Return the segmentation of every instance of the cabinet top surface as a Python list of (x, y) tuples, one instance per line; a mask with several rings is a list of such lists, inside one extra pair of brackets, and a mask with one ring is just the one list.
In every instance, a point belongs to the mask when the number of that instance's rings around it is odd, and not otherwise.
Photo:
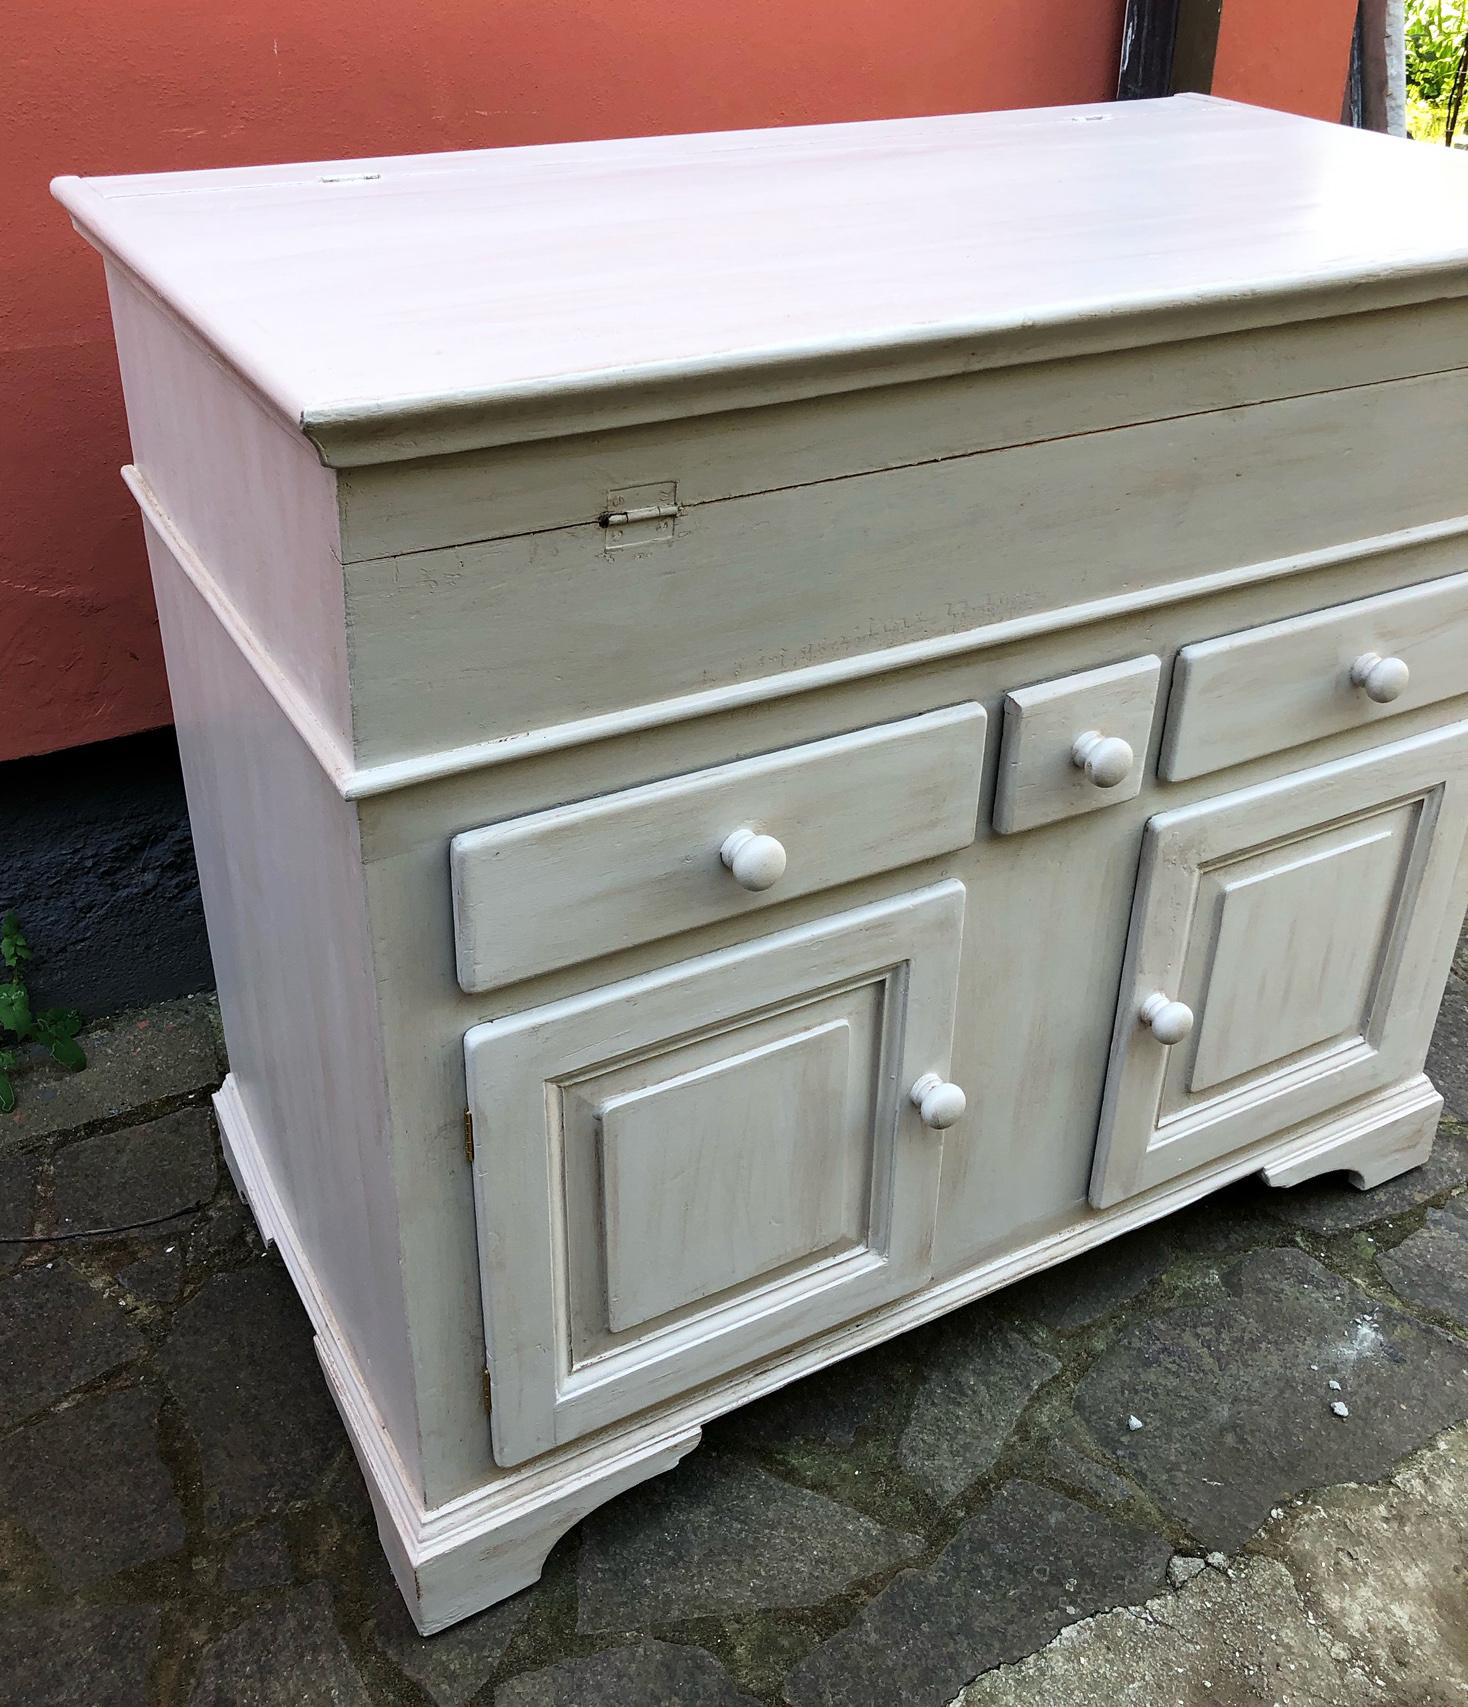
[(1468, 292), (1468, 160), (1438, 149), (1191, 95), (1152, 102), (502, 149), (323, 164), (61, 180), (52, 186), (84, 234), (140, 278), (334, 462), (370, 461), (823, 392)]

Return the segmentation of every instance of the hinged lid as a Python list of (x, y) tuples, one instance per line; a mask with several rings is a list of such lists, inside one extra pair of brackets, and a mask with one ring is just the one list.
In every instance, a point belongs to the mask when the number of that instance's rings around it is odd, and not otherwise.
[(348, 162), (55, 182), (54, 190), (85, 234), (148, 285), (334, 464), (370, 462), (496, 444), (1452, 295), (1468, 291), (1468, 201), (1465, 162), (1446, 151), (1192, 95), (1164, 101), (511, 149)]

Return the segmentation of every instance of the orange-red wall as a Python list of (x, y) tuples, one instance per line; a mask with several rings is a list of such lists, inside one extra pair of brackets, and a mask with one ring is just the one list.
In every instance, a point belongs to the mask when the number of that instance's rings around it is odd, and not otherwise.
[(1341, 118), (1357, 0), (1291, 0), (1286, 8), (1277, 0), (1225, 0), (1220, 20), (1211, 92), (1222, 97), (1333, 121)]
[(185, 168), (1058, 103), (1107, 97), (1114, 89), (1122, 0), (525, 0), (90, 0), (8, 0), (0, 61), (0, 589), (0, 760), (164, 723), (169, 711), (138, 524), (117, 474), (128, 450), (99, 264), (46, 193), (50, 176)]

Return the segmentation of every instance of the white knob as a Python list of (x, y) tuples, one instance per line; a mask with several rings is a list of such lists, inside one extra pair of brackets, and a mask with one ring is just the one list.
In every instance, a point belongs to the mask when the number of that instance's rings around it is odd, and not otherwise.
[(731, 833), (721, 846), (721, 859), (741, 887), (752, 892), (764, 891), (773, 886), (785, 872), (787, 861), (786, 850), (779, 840), (772, 836), (758, 833), (746, 827)]
[(1087, 780), (1098, 788), (1107, 789), (1120, 785), (1131, 774), (1135, 756), (1131, 745), (1120, 737), (1106, 736), (1093, 729), (1077, 736), (1072, 746), (1071, 754), (1073, 765), (1084, 770)]
[(1170, 1046), (1181, 1041), (1189, 1035), (1194, 1026), (1194, 1013), (1186, 1004), (1170, 999), (1160, 991), (1148, 997), (1140, 1009), (1141, 1022), (1148, 1026), (1159, 1043)]
[(965, 1092), (956, 1084), (943, 1081), (937, 1073), (928, 1073), (919, 1078), (910, 1089), (911, 1102), (919, 1109), (921, 1119), (930, 1129), (941, 1130), (953, 1126), (963, 1115), (966, 1109)]
[(1407, 688), (1410, 678), (1410, 671), (1406, 662), (1397, 656), (1384, 657), (1375, 652), (1367, 652), (1358, 657), (1352, 665), (1350, 674), (1352, 683), (1363, 690), (1372, 701), (1385, 704), (1396, 700)]

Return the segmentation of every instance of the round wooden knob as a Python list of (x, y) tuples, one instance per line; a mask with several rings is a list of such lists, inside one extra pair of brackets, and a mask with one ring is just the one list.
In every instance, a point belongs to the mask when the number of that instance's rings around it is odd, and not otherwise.
[(1356, 659), (1351, 668), (1351, 682), (1363, 690), (1369, 699), (1377, 703), (1389, 703), (1400, 697), (1407, 687), (1410, 679), (1410, 671), (1406, 661), (1394, 656), (1384, 657), (1374, 652), (1366, 652)]
[(1194, 1013), (1186, 1004), (1170, 999), (1160, 991), (1147, 998), (1140, 1009), (1140, 1018), (1151, 1030), (1158, 1042), (1170, 1046), (1181, 1041), (1189, 1035), (1194, 1026)]
[(1131, 774), (1135, 758), (1131, 745), (1120, 737), (1108, 736), (1093, 730), (1077, 736), (1072, 747), (1072, 761), (1077, 768), (1083, 769), (1088, 781), (1099, 788), (1106, 789), (1118, 786)]
[(966, 1109), (966, 1095), (959, 1085), (944, 1081), (937, 1073), (928, 1073), (919, 1078), (911, 1088), (910, 1097), (925, 1125), (936, 1130), (948, 1129), (962, 1117)]
[(779, 840), (770, 835), (758, 833), (746, 827), (733, 832), (721, 846), (721, 859), (739, 885), (748, 891), (757, 892), (767, 890), (777, 882), (785, 871), (787, 862), (786, 850)]

